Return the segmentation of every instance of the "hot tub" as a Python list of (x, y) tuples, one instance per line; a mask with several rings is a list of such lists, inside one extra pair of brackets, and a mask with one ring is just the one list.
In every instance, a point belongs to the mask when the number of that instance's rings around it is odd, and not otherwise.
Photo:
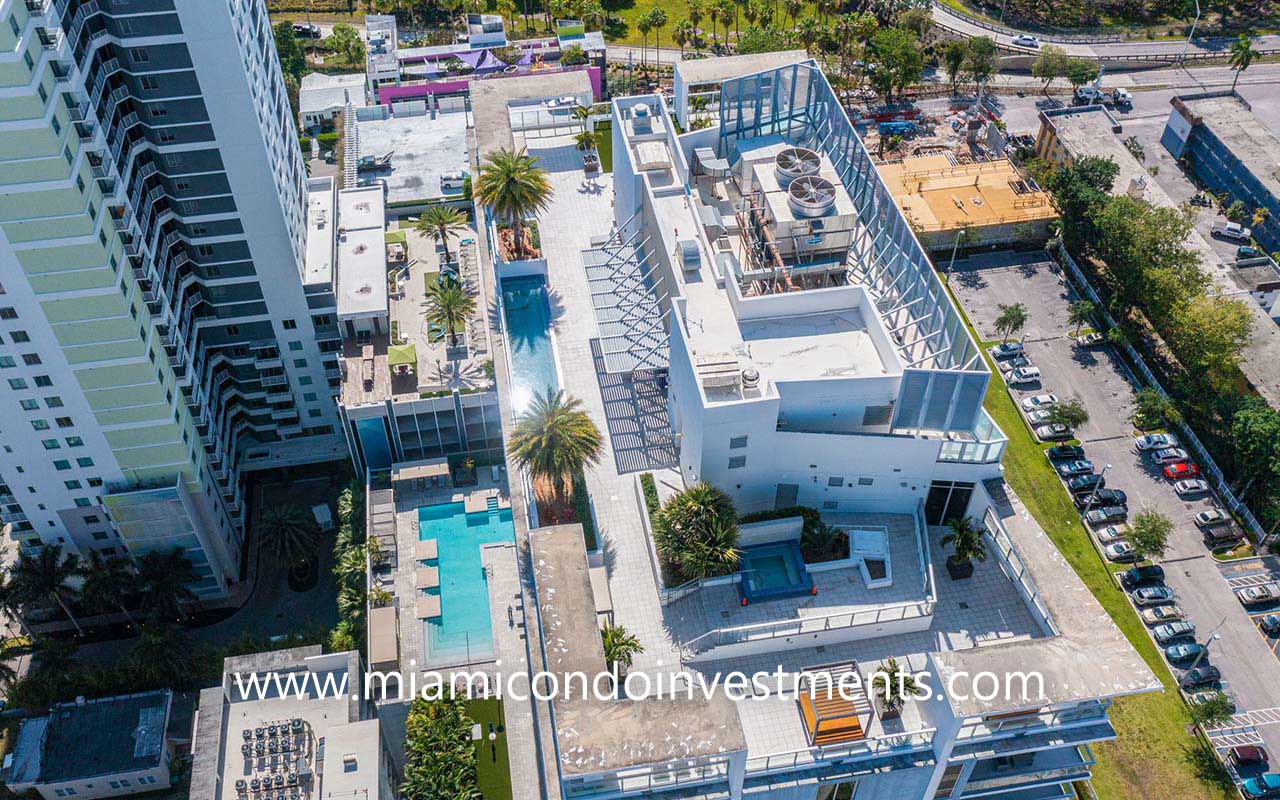
[(747, 547), (742, 550), (742, 567), (740, 571), (739, 592), (742, 604), (812, 594), (816, 594), (816, 587), (804, 564), (800, 549), (795, 541), (787, 541)]

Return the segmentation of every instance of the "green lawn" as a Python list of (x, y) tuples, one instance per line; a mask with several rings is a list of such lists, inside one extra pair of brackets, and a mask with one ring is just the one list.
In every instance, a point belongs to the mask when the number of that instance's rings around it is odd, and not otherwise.
[[(467, 702), (467, 716), (481, 726), (482, 736), (476, 743), (479, 788), (485, 800), (512, 800), (512, 793), (506, 731), (496, 732), (504, 723), (500, 699), (472, 699)], [(491, 722), (497, 737), (492, 742), (488, 739)]]
[[(1166, 686), (1165, 692), (1116, 699), (1110, 717), (1120, 737), (1115, 741), (1091, 746), (1096, 757), (1093, 785), (1100, 800), (1205, 800), (1237, 797), (1221, 766), (1203, 740), (1186, 732), (1192, 720), (1162, 659), (1129, 602), (1110, 576), (1110, 569), (1092, 543), (1066, 491), (1044, 456), (1045, 446), (1032, 437), (985, 349), (992, 342), (980, 342), (993, 375), (983, 406), (1010, 439), (1004, 459), (1005, 478), (1099, 602)], [(966, 317), (971, 335), (979, 338)]]
[(612, 132), (611, 123), (597, 123), (594, 130), (597, 136), (596, 147), (601, 163), (601, 168), (604, 173), (612, 173)]

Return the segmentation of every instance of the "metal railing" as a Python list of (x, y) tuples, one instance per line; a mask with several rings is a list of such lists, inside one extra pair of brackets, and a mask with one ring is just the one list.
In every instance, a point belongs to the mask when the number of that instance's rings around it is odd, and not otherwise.
[(746, 773), (786, 772), (807, 765), (812, 765), (832, 760), (851, 761), (882, 756), (898, 756), (907, 752), (927, 750), (931, 747), (937, 729), (927, 728), (922, 730), (890, 735), (835, 745), (821, 746), (756, 757), (748, 757), (746, 761)]
[[(1232, 492), (1221, 469), (1189, 426), (1183, 420), (1171, 424), (1177, 431), (1181, 442), (1194, 453), (1204, 473), (1211, 479), (1218, 494), (1232, 512), (1236, 514), (1259, 544), (1264, 544), (1270, 538), (1251, 511)], [(1107, 305), (1094, 288), (1062, 243), (1058, 242), (1055, 252), (1076, 286), (1093, 302), (1098, 313), (1110, 328), (1117, 327), (1117, 322), (1106, 309)], [(1122, 341), (1117, 345), (1149, 386), (1166, 399), (1170, 397), (1140, 354), (1130, 343)]]
[(1035, 610), (1042, 628), (1046, 635), (1057, 635), (1058, 631), (1053, 623), (1052, 617), (1009, 534), (992, 509), (988, 507), (984, 516), (984, 523), (989, 537), (994, 545), (997, 558), (1001, 560), (1005, 569), (1022, 587), (1027, 599)]

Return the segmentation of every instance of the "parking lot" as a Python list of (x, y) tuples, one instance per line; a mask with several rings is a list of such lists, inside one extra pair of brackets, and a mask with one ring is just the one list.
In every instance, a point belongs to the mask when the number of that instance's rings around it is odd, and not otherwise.
[[(1177, 593), (1177, 603), (1196, 627), (1196, 639), (1203, 645), (1215, 631), (1206, 661), (1221, 669), (1240, 710), (1280, 708), (1280, 661), (1275, 657), (1276, 641), (1261, 634), (1251, 612), (1265, 609), (1243, 609), (1227, 578), (1257, 580), (1250, 575), (1274, 571), (1280, 576), (1280, 559), (1254, 559), (1250, 562), (1278, 561), (1254, 571), (1240, 570), (1240, 563), (1223, 564), (1213, 559), (1192, 516), (1216, 505), (1211, 494), (1181, 498), (1157, 466), (1136, 449), (1131, 418), (1137, 384), (1109, 346), (1081, 347), (1069, 336), (1068, 306), (1075, 298), (1056, 264), (1044, 253), (1016, 255), (1006, 253), (957, 262), (949, 283), (985, 341), (1000, 339), (993, 326), (1001, 305), (1024, 304), (1029, 318), (1021, 333), (1027, 359), (1042, 372), (1040, 381), (1013, 390), (1015, 400), (1038, 393), (1053, 393), (1061, 402), (1078, 397), (1089, 413), (1089, 421), (1076, 430), (1076, 436), (1098, 472), (1106, 465), (1105, 486), (1126, 492), (1131, 515), (1148, 507), (1169, 517), (1174, 524), (1163, 563), (1167, 585)], [(1275, 723), (1259, 724), (1256, 731), (1272, 752), (1280, 754), (1280, 715)]]

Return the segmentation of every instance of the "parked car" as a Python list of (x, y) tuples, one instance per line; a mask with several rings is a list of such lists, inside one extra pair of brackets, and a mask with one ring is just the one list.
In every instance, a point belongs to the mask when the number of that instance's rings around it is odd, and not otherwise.
[(1073, 434), (1070, 428), (1059, 423), (1054, 423), (1046, 425), (1038, 426), (1033, 429), (1036, 436), (1043, 441), (1063, 441), (1073, 438)]
[(1054, 407), (1058, 401), (1055, 395), (1051, 394), (1043, 393), (1030, 396), (1022, 399), (1021, 404), (1024, 411), (1028, 411), (1038, 409)]
[(1202, 534), (1207, 545), (1212, 548), (1232, 546), (1245, 537), (1242, 530), (1233, 526), (1223, 525), (1216, 527), (1202, 528)]
[(1024, 348), (1020, 342), (1003, 342), (992, 347), (990, 351), (993, 357), (997, 359), (1008, 358), (1023, 354)]
[(1235, 593), (1242, 605), (1249, 606), (1271, 603), (1280, 598), (1280, 587), (1275, 584), (1265, 584), (1257, 586), (1253, 586), (1237, 589)]
[(1257, 622), (1260, 630), (1265, 634), (1272, 637), (1280, 636), (1280, 614), (1273, 613), (1257, 618)]
[(1218, 237), (1248, 243), (1251, 239), (1251, 229), (1234, 222), (1215, 222), (1210, 230), (1212, 235)]
[(1127, 506), (1127, 494), (1121, 490), (1108, 488), (1104, 488), (1088, 495), (1079, 495), (1074, 498), (1075, 504), (1079, 508), (1091, 507), (1095, 509), (1101, 507), (1118, 507), (1123, 508)]
[(1091, 347), (1102, 343), (1105, 338), (1103, 334), (1095, 331), (1080, 336), (1076, 339), (1076, 343), (1080, 346), (1085, 347)]
[[(1244, 745), (1231, 748), (1228, 752), (1228, 759), (1237, 766), (1248, 766), (1268, 763), (1269, 758), (1265, 749), (1255, 745)], [(1200, 693), (1211, 697), (1218, 693), (1210, 692)], [(1191, 699), (1194, 703), (1195, 696)]]
[(1098, 540), (1101, 544), (1109, 544), (1123, 539), (1129, 534), (1129, 529), (1127, 525), (1109, 525), (1098, 530), (1096, 533)]
[(1056, 445), (1049, 448), (1046, 452), (1049, 458), (1055, 460), (1070, 459), (1074, 460), (1084, 458), (1085, 454), (1084, 448), (1076, 445)]
[(321, 38), (322, 34), (321, 30), (318, 25), (311, 24), (300, 22), (292, 24), (291, 28), (293, 33), (298, 36), (302, 36), (312, 38)]
[(1206, 652), (1206, 648), (1202, 645), (1198, 643), (1180, 643), (1171, 645), (1165, 648), (1164, 653), (1167, 660), (1173, 663), (1192, 661), (1203, 656)]
[(1280, 796), (1280, 773), (1273, 772), (1245, 780), (1240, 786), (1242, 795), (1250, 800), (1257, 798), (1270, 798)]
[(1133, 545), (1123, 540), (1104, 546), (1104, 555), (1110, 561), (1117, 563), (1131, 563), (1138, 560), (1138, 555), (1134, 549)]
[(1017, 356), (1007, 360), (997, 362), (1000, 369), (1005, 372), (1032, 366), (1030, 360), (1024, 356)]
[(1029, 367), (1024, 367), (1012, 370), (1008, 375), (1007, 382), (1016, 385), (1037, 382), (1041, 379), (1041, 374), (1039, 368), (1033, 366)]
[(1094, 474), (1083, 474), (1071, 478), (1066, 481), (1066, 485), (1069, 491), (1073, 494), (1087, 494), (1092, 492), (1105, 486), (1105, 479), (1102, 475)]
[(1186, 478), (1193, 478), (1200, 474), (1198, 467), (1192, 462), (1183, 461), (1169, 464), (1166, 465), (1163, 471), (1167, 480), (1176, 481)]
[(1152, 632), (1156, 642), (1162, 646), (1168, 645), (1177, 640), (1195, 635), (1195, 626), (1187, 621), (1175, 621), (1158, 625)]
[(1057, 467), (1057, 470), (1060, 476), (1065, 477), (1088, 474), (1094, 472), (1094, 466), (1093, 462), (1087, 459), (1081, 459), (1077, 460), (1060, 463)]
[(1168, 605), (1145, 609), (1141, 612), (1140, 616), (1143, 622), (1148, 625), (1159, 625), (1167, 623), (1180, 621), (1184, 619), (1185, 615), (1179, 606), (1175, 605)]
[(467, 173), (463, 171), (457, 171), (441, 175), (440, 182), (440, 187), (443, 192), (460, 191), (464, 188), (466, 181)]
[(1220, 508), (1215, 508), (1197, 513), (1193, 518), (1196, 525), (1201, 528), (1210, 528), (1227, 524), (1230, 520), (1229, 514)]
[(1181, 480), (1175, 482), (1174, 487), (1176, 493), (1183, 496), (1204, 493), (1209, 491), (1209, 485), (1205, 480), (1197, 478)]
[(1094, 508), (1088, 511), (1085, 516), (1086, 522), (1091, 525), (1099, 525), (1108, 523), (1124, 521), (1127, 517), (1128, 512), (1127, 507), (1121, 506), (1105, 506), (1107, 507)]
[(1151, 459), (1156, 464), (1168, 464), (1187, 460), (1189, 457), (1188, 453), (1183, 449), (1175, 447), (1160, 448), (1152, 453)]
[(1160, 565), (1154, 565), (1134, 566), (1120, 575), (1120, 582), (1125, 590), (1132, 590), (1136, 588), (1162, 584), (1165, 577), (1165, 571)]
[(1264, 257), (1263, 251), (1256, 247), (1245, 245), (1237, 248), (1236, 255), (1236, 261)]
[(1207, 685), (1218, 682), (1221, 678), (1221, 673), (1219, 669), (1211, 664), (1202, 664), (1187, 670), (1179, 677), (1179, 683), (1183, 688)]
[(1028, 420), (1032, 425), (1046, 424), (1052, 416), (1052, 411), (1048, 409), (1039, 409), (1025, 413)]
[(1026, 34), (1022, 34), (1012, 39), (1011, 43), (1016, 46), (1037, 49), (1041, 46), (1038, 38), (1034, 36)]
[(1135, 590), (1132, 595), (1135, 603), (1141, 606), (1149, 606), (1160, 605), (1173, 602), (1176, 598), (1174, 591), (1166, 586), (1145, 586)]
[(1189, 203), (1194, 206), (1208, 207), (1212, 207), (1213, 202), (1209, 195), (1205, 192), (1202, 191), (1197, 193), (1190, 198)]
[(1163, 433), (1142, 435), (1136, 439), (1136, 445), (1139, 450), (1156, 450), (1174, 447), (1178, 447), (1179, 443), (1178, 439), (1173, 434)]

